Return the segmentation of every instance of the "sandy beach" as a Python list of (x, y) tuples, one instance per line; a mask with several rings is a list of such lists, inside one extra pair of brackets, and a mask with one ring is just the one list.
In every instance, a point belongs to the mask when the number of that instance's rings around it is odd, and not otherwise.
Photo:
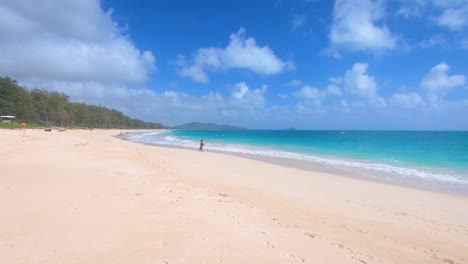
[(114, 137), (121, 130), (74, 130), (45, 132), (41, 130), (27, 130), (25, 137), (20, 130), (0, 130), (0, 263), (236, 263), (450, 263), (468, 263), (468, 197), (407, 188), (340, 176), (285, 167), (225, 154), (190, 150), (157, 147), (134, 143)]

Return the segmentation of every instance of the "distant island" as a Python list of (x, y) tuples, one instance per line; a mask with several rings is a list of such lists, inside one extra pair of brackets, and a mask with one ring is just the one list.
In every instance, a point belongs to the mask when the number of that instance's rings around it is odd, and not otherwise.
[(169, 128), (174, 129), (184, 129), (203, 130), (247, 130), (247, 128), (240, 127), (227, 125), (219, 125), (212, 123), (205, 123), (192, 122), (188, 123), (172, 127)]

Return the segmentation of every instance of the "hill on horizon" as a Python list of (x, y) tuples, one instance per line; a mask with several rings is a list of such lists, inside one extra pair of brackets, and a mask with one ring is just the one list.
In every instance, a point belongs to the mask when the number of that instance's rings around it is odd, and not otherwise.
[(247, 130), (247, 128), (240, 127), (228, 125), (219, 125), (212, 123), (211, 123), (189, 122), (191, 123), (184, 124), (180, 125), (171, 127), (169, 128), (176, 129), (181, 129), (210, 130)]

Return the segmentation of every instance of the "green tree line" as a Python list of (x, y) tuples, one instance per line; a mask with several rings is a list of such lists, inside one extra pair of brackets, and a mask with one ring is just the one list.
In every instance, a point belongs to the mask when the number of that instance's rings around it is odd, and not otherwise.
[(163, 124), (147, 122), (137, 119), (133, 119), (114, 109), (109, 109), (101, 106), (89, 105), (82, 103), (77, 103), (69, 102), (69, 96), (63, 93), (46, 91), (42, 89), (35, 89), (29, 90), (21, 86), (14, 80), (9, 77), (0, 77), (0, 115), (14, 115), (18, 121), (25, 121), (46, 126), (59, 126), (66, 127), (75, 126), (91, 128), (127, 128), (154, 129), (163, 128)]

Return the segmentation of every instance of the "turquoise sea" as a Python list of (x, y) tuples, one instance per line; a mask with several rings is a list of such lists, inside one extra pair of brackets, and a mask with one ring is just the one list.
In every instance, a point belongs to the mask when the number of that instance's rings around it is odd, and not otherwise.
[(138, 142), (176, 147), (198, 149), (199, 141), (204, 139), (206, 151), (218, 151), (238, 154), (291, 159), (343, 169), (349, 169), (382, 177), (424, 182), (429, 181), (442, 184), (451, 184), (463, 188), (468, 188), (468, 132), (464, 131), (313, 131), (291, 130), (168, 130), (136, 133), (129, 136), (130, 140)]

